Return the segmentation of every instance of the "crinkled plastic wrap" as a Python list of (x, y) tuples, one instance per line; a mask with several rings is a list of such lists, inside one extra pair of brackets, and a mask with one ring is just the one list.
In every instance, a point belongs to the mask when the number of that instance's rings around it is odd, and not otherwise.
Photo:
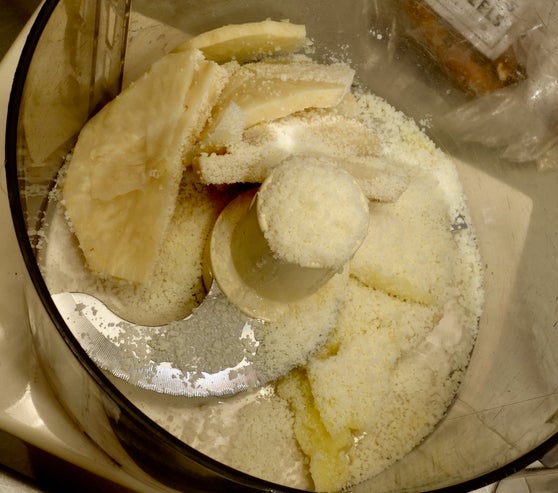
[[(518, 163), (534, 162), (542, 169), (555, 167), (558, 160), (558, 114), (556, 110), (558, 101), (558, 4), (552, 0), (402, 0), (401, 19), (403, 37), (416, 44), (464, 96), (460, 104), (436, 116), (436, 125), (444, 129), (455, 140), (467, 143), (474, 142), (492, 148), (505, 160)], [(493, 37), (483, 47), (481, 38), (483, 33), (492, 33)]]

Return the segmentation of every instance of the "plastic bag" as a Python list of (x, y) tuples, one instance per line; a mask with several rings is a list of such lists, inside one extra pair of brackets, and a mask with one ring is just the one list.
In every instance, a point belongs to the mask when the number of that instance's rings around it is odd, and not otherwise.
[[(497, 149), (502, 158), (515, 162), (536, 162), (541, 169), (558, 166), (558, 2), (548, 0), (528, 1), (514, 0), (460, 0), (465, 4), (482, 9), (486, 21), (489, 9), (494, 23), (498, 23), (496, 7), (516, 9), (509, 17), (509, 25), (504, 26), (509, 44), (492, 58), (486, 56), (464, 38), (474, 39), (465, 32), (464, 37), (455, 36), (455, 42), (444, 33), (445, 39), (441, 42), (440, 32), (429, 33), (431, 39), (426, 39), (426, 44), (430, 43), (430, 56), (436, 58), (442, 69), (464, 90), (473, 95), (469, 100), (440, 117), (438, 124), (453, 137), (465, 142), (475, 142)], [(448, 0), (412, 0), (411, 3), (425, 4), (438, 14), (443, 8), (432, 9), (432, 5), (457, 5), (460, 1)], [(447, 56), (457, 50), (459, 57)], [(438, 43), (437, 51), (432, 46)], [(458, 63), (457, 58), (461, 59), (460, 69)], [(424, 47), (424, 35), (421, 40)]]

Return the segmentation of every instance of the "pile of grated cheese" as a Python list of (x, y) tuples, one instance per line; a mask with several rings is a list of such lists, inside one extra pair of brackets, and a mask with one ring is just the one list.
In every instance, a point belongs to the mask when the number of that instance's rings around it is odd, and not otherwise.
[[(338, 166), (351, 173), (369, 200), (369, 231), (361, 248), (325, 291), (293, 305), (285, 318), (259, 329), (263, 357), (254, 361), (262, 373), (273, 372), (310, 337), (320, 342), (312, 355), (299, 354), (298, 367), (273, 384), (226, 399), (191, 399), (163, 396), (138, 389), (114, 378), (115, 385), (150, 418), (192, 447), (234, 468), (282, 485), (331, 493), (372, 478), (420, 444), (443, 417), (457, 391), (475, 339), (483, 301), (481, 264), (465, 199), (454, 164), (426, 136), (417, 125), (380, 98), (366, 93), (350, 94), (333, 108), (307, 109), (265, 121), (231, 134), (238, 115), (227, 91), (207, 142), (217, 145), (220, 136), (235, 137), (225, 151), (202, 148), (184, 174), (175, 211), (158, 260), (147, 282), (140, 285), (95, 277), (86, 267), (62, 212), (56, 213), (49, 225), (48, 240), (42, 253), (45, 277), (51, 291), (84, 291), (96, 295), (123, 317), (142, 324), (160, 324), (186, 316), (202, 299), (204, 245), (216, 218), (231, 196), (215, 186), (240, 182), (260, 182), (274, 165), (293, 155), (334, 157)], [(260, 67), (270, 78), (281, 71), (280, 63)], [(300, 62), (309, 73), (314, 66), (304, 59)], [(246, 70), (258, 72), (257, 63)], [(223, 130), (229, 118), (233, 127)], [(347, 75), (347, 66), (337, 67)], [(453, 227), (459, 217), (461, 228)]]
[[(148, 416), (200, 451), (232, 467), (286, 486), (319, 491), (336, 491), (372, 478), (419, 445), (442, 419), (457, 392), (473, 346), (483, 302), (481, 266), (473, 230), (455, 166), (414, 123), (378, 97), (364, 94), (356, 97), (354, 115), (374, 129), (382, 153), (402, 164), (410, 184), (395, 203), (371, 202), (369, 236), (345, 272), (339, 319), (327, 343), (303, 366), (284, 377), (276, 384), (225, 400), (213, 399), (196, 402), (175, 399), (170, 409), (167, 401), (115, 382)], [(291, 351), (292, 332), (273, 331), (273, 347)], [(299, 318), (292, 318), (292, 330), (312, 330), (312, 313), (300, 311)], [(469, 227), (452, 232), (452, 223), (459, 216)]]

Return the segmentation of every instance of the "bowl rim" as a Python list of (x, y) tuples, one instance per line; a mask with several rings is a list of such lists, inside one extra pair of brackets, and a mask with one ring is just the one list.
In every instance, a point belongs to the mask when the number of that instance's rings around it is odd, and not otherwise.
[[(177, 438), (146, 415), (119, 391), (89, 357), (66, 325), (54, 303), (38, 266), (27, 231), (19, 190), (19, 179), (17, 169), (17, 140), (19, 116), (24, 89), (24, 85), (34, 52), (51, 15), (61, 0), (45, 0), (39, 11), (26, 39), (19, 59), (13, 80), (8, 105), (5, 140), (5, 170), (9, 205), (18, 245), (33, 287), (56, 330), (90, 378), (103, 393), (131, 418), (135, 425), (147, 430), (152, 435), (183, 455), (238, 485), (263, 491), (303, 492), (298, 489), (276, 484), (250, 475), (226, 465), (204, 454)], [(424, 493), (452, 492), (457, 493), (465, 493), (499, 481), (529, 466), (558, 445), (558, 431), (529, 451), (496, 469), (489, 471), (460, 483), (432, 490)]]

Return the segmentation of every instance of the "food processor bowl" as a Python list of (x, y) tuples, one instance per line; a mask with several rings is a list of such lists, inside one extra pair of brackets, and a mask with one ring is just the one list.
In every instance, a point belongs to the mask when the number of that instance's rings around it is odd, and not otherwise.
[(93, 113), (164, 54), (190, 36), (226, 24), (274, 18), (305, 24), (316, 45), (316, 59), (335, 57), (349, 61), (356, 70), (358, 83), (419, 122), (436, 143), (454, 157), (468, 201), (484, 267), (485, 305), (472, 358), (454, 402), (434, 431), (407, 455), (379, 475), (352, 488), (353, 492), (469, 491), (502, 478), (541, 458), (558, 443), (558, 199), (558, 166), (543, 171), (536, 164), (506, 161), (496, 150), (465, 141), (445, 128), (442, 117), (468, 98), (412, 43), (405, 41), (405, 25), (400, 23), (399, 3), (362, 0), (341, 3), (333, 0), (188, 0), (156, 2), (145, 0), (47, 0), (42, 7), (25, 45), (14, 80), (9, 107), (6, 143), (6, 170), (11, 211), (27, 272), (26, 293), (30, 324), (36, 351), (43, 369), (63, 407), (90, 438), (128, 472), (165, 491), (296, 491), (234, 470), (191, 448), (143, 414), (91, 361), (63, 321), (52, 300), (37, 260), (44, 240), (45, 208), (57, 175), (83, 124)]

